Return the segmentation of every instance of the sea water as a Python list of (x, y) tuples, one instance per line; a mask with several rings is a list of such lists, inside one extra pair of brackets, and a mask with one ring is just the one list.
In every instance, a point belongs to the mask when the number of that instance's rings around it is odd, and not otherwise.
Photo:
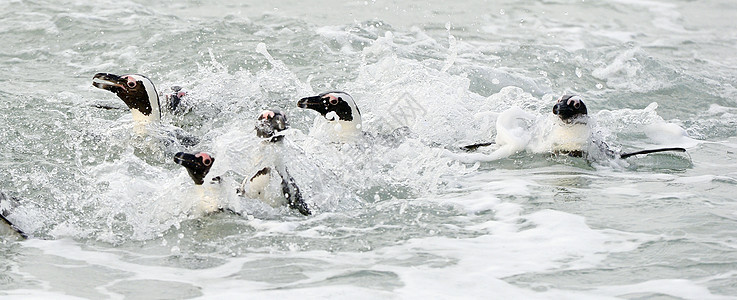
[[(5, 232), (0, 247), (0, 293), (4, 298), (161, 299), (208, 298), (316, 298), (651, 299), (727, 299), (737, 296), (737, 88), (737, 22), (737, 4), (732, 1), (527, 0), (523, 1), (252, 1), (43, 1), (7, 0), (0, 2), (0, 191), (19, 200), (11, 219), (32, 237), (24, 242)], [(291, 126), (283, 154), (314, 213), (310, 217), (235, 195), (236, 186), (253, 171), (259, 143), (253, 128), (259, 111), (276, 108), (289, 115)], [(593, 156), (588, 159), (551, 155), (545, 150), (555, 99), (566, 93), (581, 95), (589, 109), (592, 135), (615, 151), (626, 152), (659, 147), (686, 147), (687, 153), (659, 153), (624, 160)], [(187, 89), (181, 114), (164, 114), (162, 123), (136, 134), (131, 115), (115, 95), (92, 87), (92, 77), (99, 72), (145, 74), (163, 94), (176, 84)], [(351, 143), (326, 143), (315, 130), (323, 119), (313, 111), (296, 108), (296, 100), (328, 90), (343, 90), (353, 95), (362, 113), (364, 138)], [(192, 214), (197, 193), (185, 170), (172, 162), (172, 153), (206, 151), (217, 158), (212, 172), (223, 175), (221, 203), (242, 213)], [(185, 146), (171, 135), (179, 130), (199, 139), (197, 146)], [(467, 154), (460, 146), (497, 141), (492, 145)]]

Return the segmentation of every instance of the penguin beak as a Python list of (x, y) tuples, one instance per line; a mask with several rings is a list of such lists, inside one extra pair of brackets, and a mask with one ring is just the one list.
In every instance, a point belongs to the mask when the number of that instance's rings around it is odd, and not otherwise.
[(300, 108), (304, 108), (316, 110), (320, 111), (318, 109), (325, 106), (325, 101), (322, 97), (318, 96), (313, 96), (311, 97), (306, 97), (301, 99), (297, 102), (297, 106)]
[(273, 136), (275, 131), (274, 127), (270, 119), (262, 119), (260, 120), (259, 120), (256, 126), (257, 136), (261, 138), (269, 138)]
[(174, 159), (175, 163), (183, 166), (187, 169), (190, 176), (197, 185), (202, 185), (204, 182), (204, 178), (208, 173), (214, 161), (214, 158), (207, 155), (207, 157), (182, 152), (178, 152), (180, 153), (175, 154)]
[(574, 116), (574, 111), (570, 109), (567, 105), (559, 103), (558, 103), (553, 106), (553, 114), (557, 115), (560, 119), (564, 121), (568, 121), (570, 119)]
[(556, 103), (553, 107), (553, 114), (557, 115), (563, 122), (568, 123), (575, 119), (579, 117), (586, 116), (585, 112), (568, 105), (564, 102)]
[(553, 106), (553, 114), (560, 116), (561, 114), (561, 107), (560, 103), (558, 103)]
[(187, 168), (194, 167), (196, 164), (196, 157), (192, 154), (181, 152), (175, 154), (174, 159), (175, 163), (176, 163), (183, 166)]
[(107, 73), (98, 73), (93, 77), (93, 81), (92, 85), (98, 88), (110, 91), (114, 93), (117, 93), (119, 89), (124, 89), (127, 82), (127, 79), (121, 77), (113, 74)]

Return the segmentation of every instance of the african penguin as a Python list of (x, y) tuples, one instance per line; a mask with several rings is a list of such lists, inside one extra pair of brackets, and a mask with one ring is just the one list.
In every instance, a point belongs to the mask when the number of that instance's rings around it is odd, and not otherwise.
[(159, 121), (161, 118), (161, 110), (158, 93), (152, 81), (145, 76), (137, 74), (119, 76), (108, 73), (97, 73), (93, 79), (93, 86), (102, 89), (107, 90), (117, 95), (128, 107), (133, 115), (133, 119), (138, 123), (147, 124), (153, 121)]
[(205, 179), (209, 172), (215, 160), (209, 153), (201, 152), (194, 154), (180, 152), (174, 155), (174, 160), (177, 164), (181, 165), (187, 169), (189, 175), (197, 187), (197, 192), (200, 199), (195, 206), (196, 211), (201, 214), (205, 214), (215, 212), (222, 209), (218, 202), (218, 191), (213, 190), (218, 188), (217, 184), (220, 184), (220, 177), (210, 178), (209, 182), (205, 185)]
[(302, 98), (297, 103), (298, 108), (305, 108), (314, 110), (320, 113), (327, 122), (317, 123), (319, 130), (340, 142), (351, 141), (360, 135), (361, 131), (361, 114), (354, 99), (347, 93), (339, 91), (328, 91), (315, 96)]
[(588, 125), (588, 116), (586, 106), (579, 96), (571, 95), (562, 95), (553, 107), (553, 114), (558, 116), (562, 124), (555, 124), (549, 137), (552, 142), (552, 149), (553, 153), (566, 154), (579, 157), (582, 156), (591, 135), (590, 129)]
[[(161, 120), (162, 114), (161, 104), (159, 100), (159, 95), (153, 83), (148, 77), (138, 74), (126, 75), (120, 76), (108, 73), (97, 73), (93, 79), (93, 86), (115, 93), (128, 107), (133, 117), (135, 124), (134, 129), (136, 133), (141, 134), (147, 133), (146, 125), (153, 123), (157, 123)], [(193, 146), (199, 142), (197, 138), (188, 134), (179, 128), (167, 128), (163, 125), (160, 129), (165, 129), (164, 132), (172, 138), (178, 140), (182, 145)], [(175, 113), (182, 99), (187, 94), (179, 85), (172, 87), (172, 93), (166, 96), (167, 103), (166, 108)], [(97, 106), (104, 108), (112, 108), (105, 106)]]
[(176, 112), (177, 109), (182, 100), (187, 94), (187, 92), (180, 86), (172, 86), (171, 88), (172, 92), (166, 95), (167, 102), (168, 104), (168, 109), (173, 112)]
[[(557, 116), (556, 121), (552, 124), (544, 124), (546, 130), (543, 143), (545, 151), (550, 151), (554, 154), (561, 154), (576, 157), (585, 157), (591, 160), (590, 150), (597, 151), (605, 157), (612, 158), (626, 158), (636, 155), (667, 151), (672, 151), (685, 152), (684, 148), (665, 148), (639, 151), (628, 153), (621, 153), (611, 150), (606, 143), (592, 138), (592, 135), (587, 108), (581, 97), (574, 95), (563, 95), (557, 100), (552, 109), (553, 115)], [(486, 142), (470, 145), (461, 148), (467, 151), (473, 151), (480, 147), (489, 146), (495, 144)]]
[(563, 124), (554, 127), (552, 132), (551, 137), (554, 142), (552, 152), (559, 154), (566, 154), (570, 156), (579, 157), (586, 156), (589, 143), (593, 143), (601, 152), (610, 157), (624, 159), (636, 155), (668, 151), (685, 152), (685, 148), (664, 148), (644, 150), (628, 153), (619, 153), (610, 149), (606, 143), (596, 140), (590, 140), (591, 134), (588, 124), (588, 115), (587, 108), (580, 96), (573, 95), (564, 95), (557, 100), (552, 110), (553, 114), (557, 116)]
[(280, 154), (283, 148), (283, 131), (290, 127), (286, 115), (276, 110), (267, 110), (258, 115), (256, 128), (257, 136), (263, 139), (260, 145), (255, 165), (257, 170), (254, 175), (244, 179), (237, 193), (248, 197), (260, 200), (274, 207), (284, 205), (297, 210), (304, 215), (311, 215), (311, 211), (304, 200), (295, 180), (290, 174)]

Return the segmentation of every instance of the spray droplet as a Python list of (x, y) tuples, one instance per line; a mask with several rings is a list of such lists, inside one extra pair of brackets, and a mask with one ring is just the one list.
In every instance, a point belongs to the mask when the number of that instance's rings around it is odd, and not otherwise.
[(602, 89), (603, 87), (604, 86), (600, 83), (596, 84), (596, 86), (598, 89)]
[(504, 9), (500, 9), (499, 13), (501, 14), (499, 15), (504, 15), (505, 14), (505, 10)]
[(583, 77), (582, 76), (582, 70), (580, 68), (576, 68), (575, 71), (576, 76), (579, 78)]

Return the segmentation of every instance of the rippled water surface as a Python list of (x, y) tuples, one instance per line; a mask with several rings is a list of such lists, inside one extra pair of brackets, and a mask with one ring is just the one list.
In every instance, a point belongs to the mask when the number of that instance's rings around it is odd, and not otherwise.
[[(0, 295), (11, 298), (160, 299), (207, 298), (302, 298), (727, 299), (737, 296), (737, 72), (737, 4), (732, 1), (627, 1), (348, 1), (158, 1), (5, 1), (0, 2), (0, 107), (1, 192), (19, 203), (9, 218), (32, 237), (22, 241), (6, 229), (0, 245)], [(306, 218), (286, 208), (275, 208), (235, 194), (237, 183), (254, 172), (253, 162), (260, 154), (253, 128), (257, 114), (267, 108), (284, 110), (292, 123), (283, 155), (315, 214)], [(546, 152), (552, 105), (564, 93), (580, 94), (588, 106), (594, 137), (621, 152), (664, 147), (686, 147), (687, 153), (661, 153), (622, 159), (553, 156)], [(97, 72), (146, 74), (162, 93), (179, 84), (188, 90), (182, 114), (167, 114), (144, 134), (135, 132), (132, 117), (118, 97), (90, 85)], [(316, 131), (323, 120), (313, 111), (296, 108), (296, 100), (328, 90), (344, 90), (354, 96), (363, 116), (364, 139), (345, 144), (325, 142)], [(218, 201), (243, 213), (196, 214), (190, 209), (199, 196), (185, 170), (171, 161), (177, 151), (207, 151), (217, 158), (212, 172), (224, 175)], [(497, 144), (469, 155), (459, 146), (497, 140)], [(199, 144), (187, 147), (171, 137), (177, 131), (199, 138)]]

